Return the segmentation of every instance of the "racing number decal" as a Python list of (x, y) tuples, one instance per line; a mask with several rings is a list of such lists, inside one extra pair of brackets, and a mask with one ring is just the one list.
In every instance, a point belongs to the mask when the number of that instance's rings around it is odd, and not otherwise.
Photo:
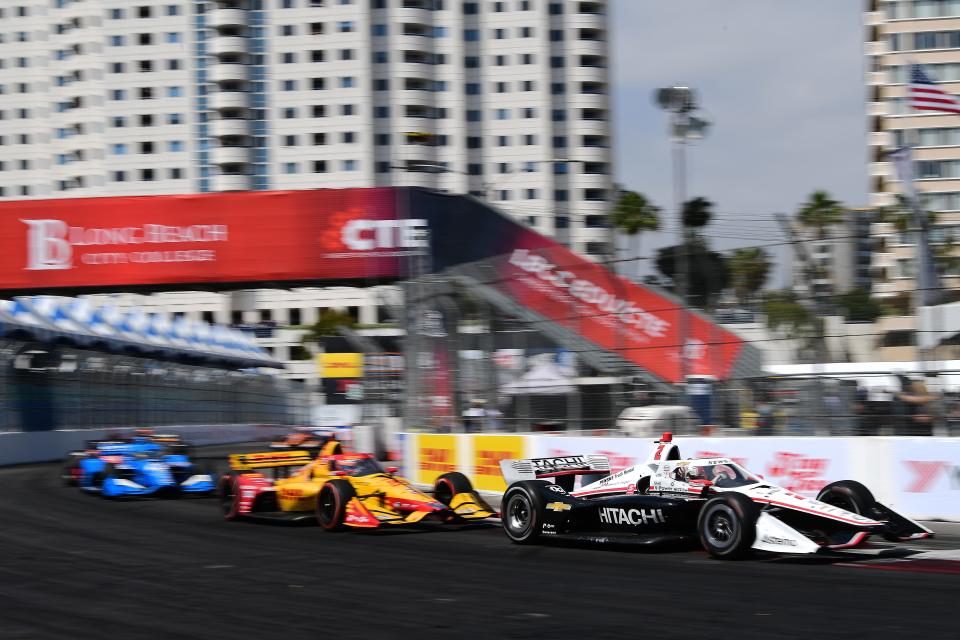
[(657, 449), (654, 455), (654, 460), (660, 460), (662, 452), (665, 447), (665, 445), (663, 444), (659, 444)]

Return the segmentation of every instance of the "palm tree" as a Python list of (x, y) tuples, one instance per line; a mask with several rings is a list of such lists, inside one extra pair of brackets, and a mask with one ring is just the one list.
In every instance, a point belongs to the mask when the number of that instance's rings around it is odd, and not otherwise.
[(808, 198), (798, 211), (798, 219), (805, 226), (817, 229), (819, 239), (825, 239), (827, 228), (842, 221), (845, 210), (841, 202), (832, 199), (826, 190), (815, 190)]
[(712, 214), (713, 203), (709, 200), (703, 197), (696, 197), (684, 203), (682, 209), (682, 217), (684, 226), (689, 228), (698, 229), (706, 226), (711, 220), (713, 213)]
[(759, 247), (735, 249), (729, 259), (729, 267), (732, 277), (734, 291), (739, 301), (751, 301), (757, 292), (761, 290), (767, 279), (771, 268), (770, 256), (765, 249)]
[[(608, 215), (609, 221), (614, 228), (630, 236), (638, 238), (637, 244), (636, 257), (639, 258), (640, 247), (639, 236), (643, 231), (654, 231), (660, 228), (659, 208), (642, 194), (634, 191), (622, 191), (614, 208)], [(615, 264), (614, 272), (618, 271)]]

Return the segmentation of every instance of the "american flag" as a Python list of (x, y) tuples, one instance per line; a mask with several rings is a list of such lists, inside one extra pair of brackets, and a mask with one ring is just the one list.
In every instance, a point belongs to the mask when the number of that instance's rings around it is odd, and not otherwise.
[(919, 64), (912, 64), (910, 74), (910, 104), (912, 108), (917, 110), (938, 111), (960, 114), (960, 102), (952, 95), (940, 88), (928, 77)]

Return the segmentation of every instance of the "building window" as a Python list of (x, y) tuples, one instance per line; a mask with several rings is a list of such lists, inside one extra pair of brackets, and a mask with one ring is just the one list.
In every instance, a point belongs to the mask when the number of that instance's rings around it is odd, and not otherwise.
[(315, 160), (312, 164), (312, 169), (314, 173), (323, 173), (327, 172), (327, 165), (325, 160)]
[(181, 42), (181, 34), (177, 32), (167, 32), (165, 39), (166, 43), (174, 44)]
[(291, 79), (289, 80), (283, 80), (281, 83), (281, 90), (286, 91), (291, 91), (296, 90), (297, 86), (297, 82)]
[(465, 68), (479, 68), (480, 65), (478, 56), (465, 56), (464, 59), (464, 64)]
[(313, 105), (311, 108), (311, 113), (312, 117), (317, 118), (326, 116), (326, 105)]
[(285, 174), (294, 174), (298, 172), (298, 168), (297, 163), (293, 162), (289, 162), (283, 164), (283, 170)]
[(345, 77), (340, 77), (340, 88), (354, 88), (354, 77), (350, 76)]
[(353, 21), (342, 21), (338, 23), (338, 31), (342, 33), (351, 32), (353, 31)]
[(376, 51), (373, 55), (373, 59), (374, 63), (389, 63), (389, 53), (385, 51)]
[(495, 109), (495, 119), (500, 120), (505, 120), (509, 119), (509, 109), (503, 108)]
[(564, 41), (564, 36), (563, 31), (558, 29), (553, 29), (555, 30), (550, 30), (550, 41), (555, 42)]
[(387, 36), (389, 32), (387, 24), (374, 24), (372, 28), (372, 32), (373, 36)]
[(378, 106), (374, 108), (374, 114), (375, 118), (389, 118), (389, 106)]
[(341, 132), (341, 142), (347, 144), (356, 143), (356, 132)]
[(311, 62), (323, 62), (325, 59), (325, 54), (324, 50), (311, 50)]
[(345, 104), (341, 106), (341, 115), (347, 116), (356, 115), (355, 110), (355, 105), (351, 104)]
[(326, 145), (326, 134), (323, 132), (318, 132), (313, 134), (312, 138), (313, 140), (313, 145)]
[(354, 54), (354, 49), (343, 49), (339, 51), (340, 60), (345, 61), (349, 60), (353, 60)]
[(281, 36), (292, 36), (296, 34), (295, 25), (281, 25), (279, 30)]
[(342, 171), (356, 171), (358, 167), (358, 164), (356, 160), (346, 160), (342, 161)]
[(123, 182), (127, 180), (127, 175), (126, 171), (113, 171), (111, 174), (111, 179), (115, 182)]

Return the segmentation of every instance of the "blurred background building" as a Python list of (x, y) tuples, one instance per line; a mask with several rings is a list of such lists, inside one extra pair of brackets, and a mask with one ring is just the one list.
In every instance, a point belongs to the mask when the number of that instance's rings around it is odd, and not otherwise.
[[(595, 259), (608, 256), (610, 232), (604, 219), (613, 197), (606, 1), (538, 0), (246, 0), (134, 2), (127, 0), (19, 0), (0, 7), (0, 200), (166, 194), (240, 190), (275, 190), (388, 186), (419, 186), (486, 199), (532, 227)], [(110, 303), (192, 319), (254, 326), (272, 355), (289, 363), (285, 376), (307, 382), (317, 374), (300, 343), (303, 330), (282, 328), (310, 325), (328, 308), (348, 313), (363, 325), (383, 321), (385, 300), (397, 297), (396, 289), (316, 289), (217, 293), (198, 292), (110, 296)]]
[[(921, 64), (928, 75), (949, 93), (960, 94), (960, 3), (953, 0), (868, 0), (865, 13), (865, 39), (870, 190), (870, 206), (894, 208), (902, 191), (893, 166), (884, 156), (885, 152), (909, 144), (914, 146), (916, 184), (924, 209), (936, 213), (931, 233), (945, 287), (960, 287), (960, 264), (952, 257), (958, 254), (953, 244), (960, 231), (960, 115), (910, 110), (909, 101), (909, 63)], [(874, 294), (881, 298), (891, 298), (913, 291), (916, 280), (916, 250), (914, 236), (897, 217), (889, 217), (872, 225), (878, 248), (874, 255)]]

